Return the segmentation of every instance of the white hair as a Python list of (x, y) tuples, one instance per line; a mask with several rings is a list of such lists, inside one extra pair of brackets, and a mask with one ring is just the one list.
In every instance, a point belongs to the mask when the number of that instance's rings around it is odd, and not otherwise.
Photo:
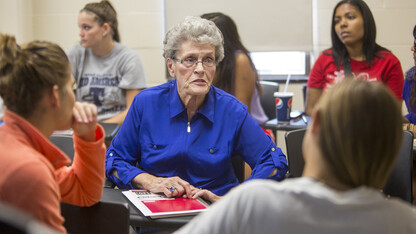
[(223, 36), (221, 32), (213, 22), (199, 17), (192, 16), (188, 16), (183, 21), (176, 25), (167, 32), (165, 38), (163, 42), (164, 46), (164, 50), (163, 54), (164, 58), (174, 58), (179, 49), (181, 44), (186, 41), (191, 41), (200, 44), (212, 44), (215, 48), (215, 59), (217, 63), (221, 62), (224, 57)]

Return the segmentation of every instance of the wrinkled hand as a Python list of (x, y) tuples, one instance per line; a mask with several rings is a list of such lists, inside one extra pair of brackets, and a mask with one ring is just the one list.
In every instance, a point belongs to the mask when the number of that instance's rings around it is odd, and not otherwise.
[(179, 177), (175, 176), (176, 177), (170, 177), (166, 178), (160, 177), (154, 177), (152, 181), (150, 181), (143, 187), (147, 190), (154, 193), (163, 193), (168, 197), (191, 197), (191, 191), (194, 187), (187, 182), (188, 181), (183, 180)]
[(191, 191), (191, 197), (189, 198), (195, 199), (199, 197), (200, 197), (213, 203), (217, 201), (223, 197), (219, 196), (218, 196), (212, 192), (206, 189), (199, 189), (194, 187)]
[(73, 120), (71, 128), (73, 129), (75, 135), (85, 140), (90, 141), (95, 141), (95, 132), (97, 121), (97, 108), (95, 105), (83, 102), (76, 102), (73, 109)]

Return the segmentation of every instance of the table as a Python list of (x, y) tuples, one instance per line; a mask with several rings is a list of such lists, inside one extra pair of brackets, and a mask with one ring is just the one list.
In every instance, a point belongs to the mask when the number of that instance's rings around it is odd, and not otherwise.
[(108, 188), (104, 188), (102, 197), (101, 201), (111, 202), (115, 202), (128, 203), (130, 212), (130, 225), (137, 227), (153, 227), (173, 229), (178, 229), (193, 219), (197, 215), (182, 216), (165, 218), (153, 219), (146, 217), (121, 193), (124, 190)]
[(265, 123), (264, 128), (273, 130), (274, 131), (288, 131), (306, 128), (307, 126), (307, 125), (303, 119), (301, 118), (290, 120), (290, 122), (288, 123), (278, 123), (277, 118), (270, 120)]

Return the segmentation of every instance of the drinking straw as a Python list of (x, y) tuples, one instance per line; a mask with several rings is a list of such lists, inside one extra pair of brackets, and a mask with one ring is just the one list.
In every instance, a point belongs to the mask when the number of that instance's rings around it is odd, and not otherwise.
[(286, 93), (290, 78), (291, 78), (291, 74), (288, 74), (288, 75), (285, 86), (284, 91), (284, 93)]

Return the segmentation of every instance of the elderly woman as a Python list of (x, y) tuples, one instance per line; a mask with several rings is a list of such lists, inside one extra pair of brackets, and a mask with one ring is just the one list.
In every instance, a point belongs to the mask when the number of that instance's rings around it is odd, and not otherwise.
[[(206, 191), (214, 192), (207, 199), (214, 201), (239, 183), (232, 168), (231, 157), (238, 154), (254, 169), (249, 179), (260, 178), (282, 179), (287, 171), (287, 162), (284, 154), (262, 130), (257, 122), (247, 113), (247, 107), (234, 97), (211, 85), (216, 69), (216, 64), (224, 58), (222, 34), (213, 22), (197, 17), (189, 17), (166, 33), (164, 44), (164, 55), (169, 73), (174, 79), (162, 85), (144, 90), (136, 96), (125, 120), (107, 152), (106, 165), (106, 175), (121, 188), (143, 188), (153, 192), (162, 192), (168, 196), (185, 196), (192, 197), (199, 196)], [(198, 192), (195, 188), (203, 188), (202, 193)]]
[(402, 97), (405, 102), (408, 112), (405, 116), (405, 117), (410, 124), (409, 129), (416, 133), (416, 129), (414, 126), (416, 123), (416, 67), (416, 24), (413, 29), (413, 42), (411, 47), (412, 55), (414, 63), (414, 66), (407, 71), (406, 74), (404, 84)]
[[(388, 234), (403, 233), (416, 233), (416, 212), (410, 205), (399, 199), (387, 199), (380, 191), (384, 186), (400, 148), (402, 136), (402, 123), (401, 110), (395, 98), (385, 85), (359, 80), (345, 79), (323, 95), (312, 113), (312, 117), (303, 141), (303, 151), (305, 166), (302, 178), (291, 179), (278, 183), (267, 181), (255, 181), (247, 183), (235, 189), (205, 212), (194, 219), (177, 233), (308, 233), (312, 234), (319, 233), (355, 234), (380, 233)], [(383, 116), (375, 119), (374, 116)]]

